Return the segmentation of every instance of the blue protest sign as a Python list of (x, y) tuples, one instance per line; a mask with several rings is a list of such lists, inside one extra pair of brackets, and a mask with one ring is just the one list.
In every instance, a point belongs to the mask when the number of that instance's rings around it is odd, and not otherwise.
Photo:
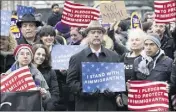
[(126, 90), (125, 79), (124, 67), (124, 63), (114, 63), (96, 62), (82, 62), (82, 84), (83, 92), (95, 92), (93, 91), (97, 89), (95, 88), (98, 88), (102, 94), (104, 90), (108, 89), (113, 92), (117, 92), (124, 91)]
[(10, 27), (11, 23), (11, 18), (12, 12), (10, 11), (5, 10), (1, 10), (1, 21), (0, 19), (1, 23), (1, 36), (9, 36)]
[(30, 7), (19, 5), (17, 5), (17, 11), (18, 19), (21, 19), (24, 14), (34, 14), (35, 12), (35, 11), (34, 7)]
[(67, 70), (69, 65), (69, 60), (71, 56), (79, 52), (85, 48), (87, 46), (77, 45), (54, 45), (51, 52), (51, 59), (52, 69), (54, 69), (59, 70), (57, 69), (63, 70)]

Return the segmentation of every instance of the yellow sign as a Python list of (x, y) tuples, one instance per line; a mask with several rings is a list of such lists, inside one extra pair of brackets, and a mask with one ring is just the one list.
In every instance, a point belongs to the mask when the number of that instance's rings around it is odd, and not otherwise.
[(137, 12), (133, 12), (131, 16), (131, 28), (141, 28), (142, 30), (142, 24), (139, 16)]
[(13, 15), (11, 18), (11, 23), (10, 30), (14, 35), (15, 38), (20, 38), (20, 31), (16, 24), (18, 19), (18, 17)]

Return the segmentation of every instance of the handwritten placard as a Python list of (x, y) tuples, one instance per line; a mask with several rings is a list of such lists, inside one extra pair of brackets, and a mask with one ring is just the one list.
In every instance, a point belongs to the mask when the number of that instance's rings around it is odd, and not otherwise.
[(114, 1), (116, 2), (108, 3), (104, 3), (100, 4), (100, 10), (102, 18), (103, 23), (114, 23), (112, 22), (122, 20), (127, 18), (127, 13), (124, 1)]

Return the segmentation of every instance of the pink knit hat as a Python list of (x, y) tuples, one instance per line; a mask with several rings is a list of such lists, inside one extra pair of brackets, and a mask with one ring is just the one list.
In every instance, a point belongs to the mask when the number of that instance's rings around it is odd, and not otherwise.
[(17, 59), (18, 52), (22, 49), (28, 49), (31, 53), (32, 58), (33, 56), (33, 51), (31, 46), (27, 44), (22, 44), (18, 45), (15, 49), (14, 52), (15, 59)]

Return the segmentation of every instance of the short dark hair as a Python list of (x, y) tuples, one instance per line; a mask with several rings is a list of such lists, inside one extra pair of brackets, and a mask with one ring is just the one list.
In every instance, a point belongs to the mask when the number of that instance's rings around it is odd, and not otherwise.
[(55, 29), (51, 26), (49, 25), (45, 25), (47, 26), (43, 26), (40, 30), (38, 34), (38, 35), (41, 39), (43, 36), (50, 36), (48, 35), (53, 36), (55, 37), (56, 35)]
[(147, 30), (149, 30), (152, 26), (153, 23), (151, 22), (144, 22), (142, 23), (143, 31), (147, 32)]
[(55, 3), (54, 4), (53, 3), (51, 7), (52, 9), (56, 6), (60, 7), (59, 6), (59, 5)]

